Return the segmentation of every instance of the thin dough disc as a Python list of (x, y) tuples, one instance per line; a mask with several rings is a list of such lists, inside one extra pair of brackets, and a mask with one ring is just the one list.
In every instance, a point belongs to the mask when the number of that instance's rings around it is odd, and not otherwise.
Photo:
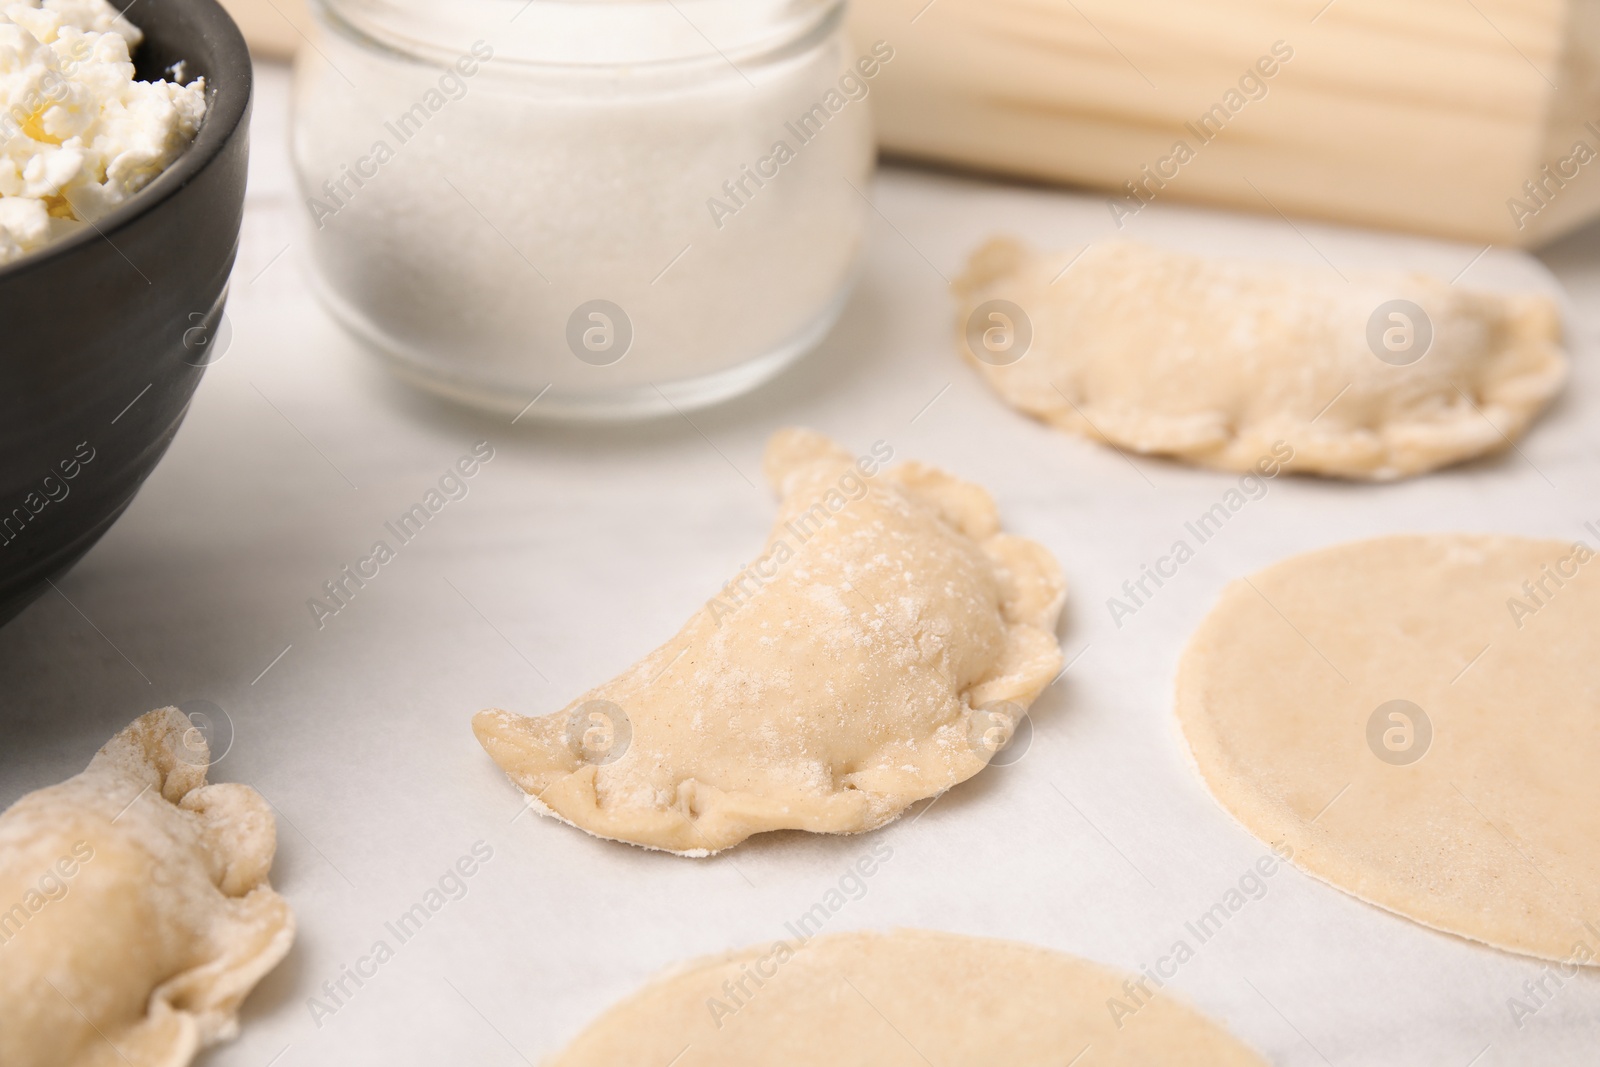
[(1206, 782), (1220, 803), (1263, 841), (1290, 843), (1296, 864), (1340, 889), (1437, 929), (1543, 959), (1591, 962), (1600, 952), (1600, 608), (1600, 561), (1574, 544), (1497, 536), (1439, 535), (1392, 537), (1340, 546), (1288, 559), (1228, 588), (1193, 637), (1182, 659), (1177, 682), (1177, 715)]
[(199, 1049), (236, 1034), (238, 1008), (251, 989), (288, 952), (295, 928), (289, 906), (266, 882), (276, 844), (273, 813), (258, 793), (243, 784), (204, 784), (210, 755), (204, 738), (180, 710), (168, 707), (144, 715), (116, 735), (78, 776), (25, 796), (0, 816), (0, 1027), (0, 1065), (21, 1067), (183, 1067)]
[[(1390, 479), (1412, 475), (1506, 447), (1560, 389), (1567, 373), (1556, 306), (1544, 296), (1474, 293), (1419, 274), (1350, 273), (1346, 282), (1327, 269), (1209, 259), (1117, 240), (1092, 245), (1079, 256), (1040, 255), (1002, 238), (979, 249), (954, 287), (961, 300), (959, 347), (1008, 403), (1059, 428), (1139, 452), (1171, 455), (1202, 466), (1247, 471), (1282, 441), (1295, 451), (1290, 470), (1359, 479)], [(1394, 300), (1407, 300), (1424, 310), (1433, 336), (1424, 356), (1399, 367), (1378, 358), (1368, 332), (1379, 308)], [(1012, 340), (994, 334), (1003, 351), (975, 355), (972, 341), (991, 320), (984, 306), (991, 300), (1010, 301), (1027, 320)], [(1410, 343), (1422, 344), (1415, 322)]]
[(1061, 666), (1055, 629), (1065, 589), (1056, 561), (1037, 543), (1000, 533), (994, 504), (983, 490), (916, 462), (881, 471), (809, 430), (786, 430), (775, 435), (766, 449), (765, 472), (783, 500), (764, 552), (670, 640), (629, 670), (552, 715), (531, 719), (495, 709), (478, 713), (473, 728), (487, 751), (543, 809), (595, 835), (698, 856), (733, 846), (753, 833), (784, 828), (845, 834), (880, 827), (916, 802), (975, 775)]
[(924, 1067), (933, 1062), (945, 1067), (1062, 1067), (1093, 1047), (1083, 1062), (1109, 1067), (1188, 1063), (1219, 1067), (1262, 1067), (1263, 1061), (1212, 1021), (1161, 991), (1117, 1027), (1107, 1002), (1126, 1002), (1131, 978), (1073, 957), (1020, 943), (903, 929), (888, 934), (852, 933), (815, 938), (806, 943), (780, 942), (689, 965), (640, 991), (605, 1013), (553, 1062), (551, 1067), (613, 1067), (620, 1064), (667, 1064), (682, 1067)]

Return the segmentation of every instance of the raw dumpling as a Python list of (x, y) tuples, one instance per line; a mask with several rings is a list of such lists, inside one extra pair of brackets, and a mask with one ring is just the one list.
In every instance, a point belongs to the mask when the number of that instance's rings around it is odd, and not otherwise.
[(651, 984), (606, 1012), (554, 1060), (550, 1067), (604, 1067), (655, 1064), (677, 1067), (972, 1067), (1146, 1067), (1162, 1064), (1194, 1064), (1209, 1067), (1265, 1067), (1262, 1060), (1218, 1025), (1139, 975), (1123, 975), (1080, 959), (1029, 945), (918, 930), (898, 930), (888, 934), (852, 933), (778, 942), (691, 964)]
[(714, 853), (761, 831), (789, 828), (842, 834), (872, 829), (980, 771), (1061, 665), (1055, 629), (1065, 589), (1056, 561), (1035, 542), (1001, 534), (994, 504), (983, 490), (916, 462), (880, 471), (891, 450), (881, 443), (859, 461), (815, 432), (787, 429), (772, 437), (764, 468), (782, 503), (764, 552), (670, 640), (629, 670), (555, 714), (531, 719), (495, 709), (478, 713), (473, 726), (481, 743), (539, 809), (599, 836), (689, 855)]
[(181, 711), (170, 707), (145, 714), (114, 737), (78, 776), (25, 796), (0, 816), (0, 1027), (0, 1064), (11, 1067), (175, 1067), (188, 1064), (199, 1049), (236, 1034), (238, 1007), (251, 989), (289, 950), (295, 924), (287, 904), (266, 882), (276, 843), (271, 809), (255, 790), (240, 784), (204, 784), (210, 755), (204, 738)]
[(1078, 257), (1037, 255), (1014, 242), (998, 238), (977, 251), (955, 288), (961, 300), (959, 347), (1009, 404), (1065, 430), (1138, 452), (1170, 455), (1207, 467), (1245, 471), (1290, 449), (1289, 470), (1376, 481), (1410, 476), (1506, 447), (1561, 388), (1567, 372), (1556, 305), (1544, 296), (1473, 293), (1420, 274), (1350, 274), (1348, 283), (1327, 269), (1216, 260), (1115, 240), (1092, 245)]

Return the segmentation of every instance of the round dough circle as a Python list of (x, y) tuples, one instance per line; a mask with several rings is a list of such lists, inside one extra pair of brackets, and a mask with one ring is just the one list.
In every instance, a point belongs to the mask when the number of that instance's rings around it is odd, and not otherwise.
[(1508, 950), (1553, 960), (1593, 964), (1600, 956), (1600, 657), (1600, 558), (1582, 544), (1498, 536), (1434, 535), (1390, 537), (1334, 547), (1288, 559), (1228, 588), (1190, 641), (1177, 674), (1176, 712), (1202, 775), (1216, 799), (1255, 835), (1272, 844), (1287, 842), (1302, 869), (1358, 897), (1429, 926)]
[(552, 1062), (552, 1067), (669, 1063), (678, 1067), (924, 1067), (931, 1060), (947, 1067), (1003, 1063), (1017, 1067), (1061, 1067), (1092, 1044), (1092, 1063), (1111, 1067), (1173, 1062), (1207, 1063), (1211, 1067), (1264, 1067), (1261, 1059), (1208, 1019), (1161, 991), (1117, 1026), (1107, 1008), (1110, 997), (1129, 1002), (1126, 976), (1066, 955), (1028, 945), (916, 930), (886, 933), (849, 933), (760, 946), (688, 965), (650, 984), (601, 1016)]

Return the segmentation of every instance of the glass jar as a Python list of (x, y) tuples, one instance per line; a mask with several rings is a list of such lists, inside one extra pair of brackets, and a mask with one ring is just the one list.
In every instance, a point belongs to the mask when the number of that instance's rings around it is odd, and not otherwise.
[(293, 150), (318, 291), (337, 318), (407, 378), (436, 392), (523, 418), (623, 418), (705, 405), (753, 388), (820, 341), (842, 310), (860, 256), (874, 156), (867, 96), (892, 47), (850, 47), (841, 0), (369, 0), (317, 0), (317, 47), (302, 49), (295, 71)]

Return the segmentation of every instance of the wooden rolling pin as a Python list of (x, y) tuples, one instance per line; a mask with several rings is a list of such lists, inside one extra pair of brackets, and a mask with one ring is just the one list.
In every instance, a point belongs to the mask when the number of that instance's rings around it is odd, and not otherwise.
[(1600, 0), (931, 0), (853, 0), (854, 31), (859, 41), (888, 40), (896, 52), (872, 89), (881, 146), (892, 153), (1107, 190), (1107, 215), (1129, 227), (1144, 205), (1168, 198), (1520, 246), (1540, 244), (1600, 214)]
[(239, 25), (254, 54), (262, 58), (275, 59), (290, 59), (311, 30), (311, 17), (305, 0), (219, 0)]
[[(862, 48), (883, 39), (896, 51), (871, 88), (881, 146), (891, 154), (1103, 189), (1109, 218), (1127, 229), (1146, 204), (1163, 200), (1199, 202), (1524, 247), (1540, 244), (1600, 215), (1600, 0), (852, 0), (853, 31)], [(304, 0), (223, 0), (261, 55), (287, 56), (310, 30)]]

